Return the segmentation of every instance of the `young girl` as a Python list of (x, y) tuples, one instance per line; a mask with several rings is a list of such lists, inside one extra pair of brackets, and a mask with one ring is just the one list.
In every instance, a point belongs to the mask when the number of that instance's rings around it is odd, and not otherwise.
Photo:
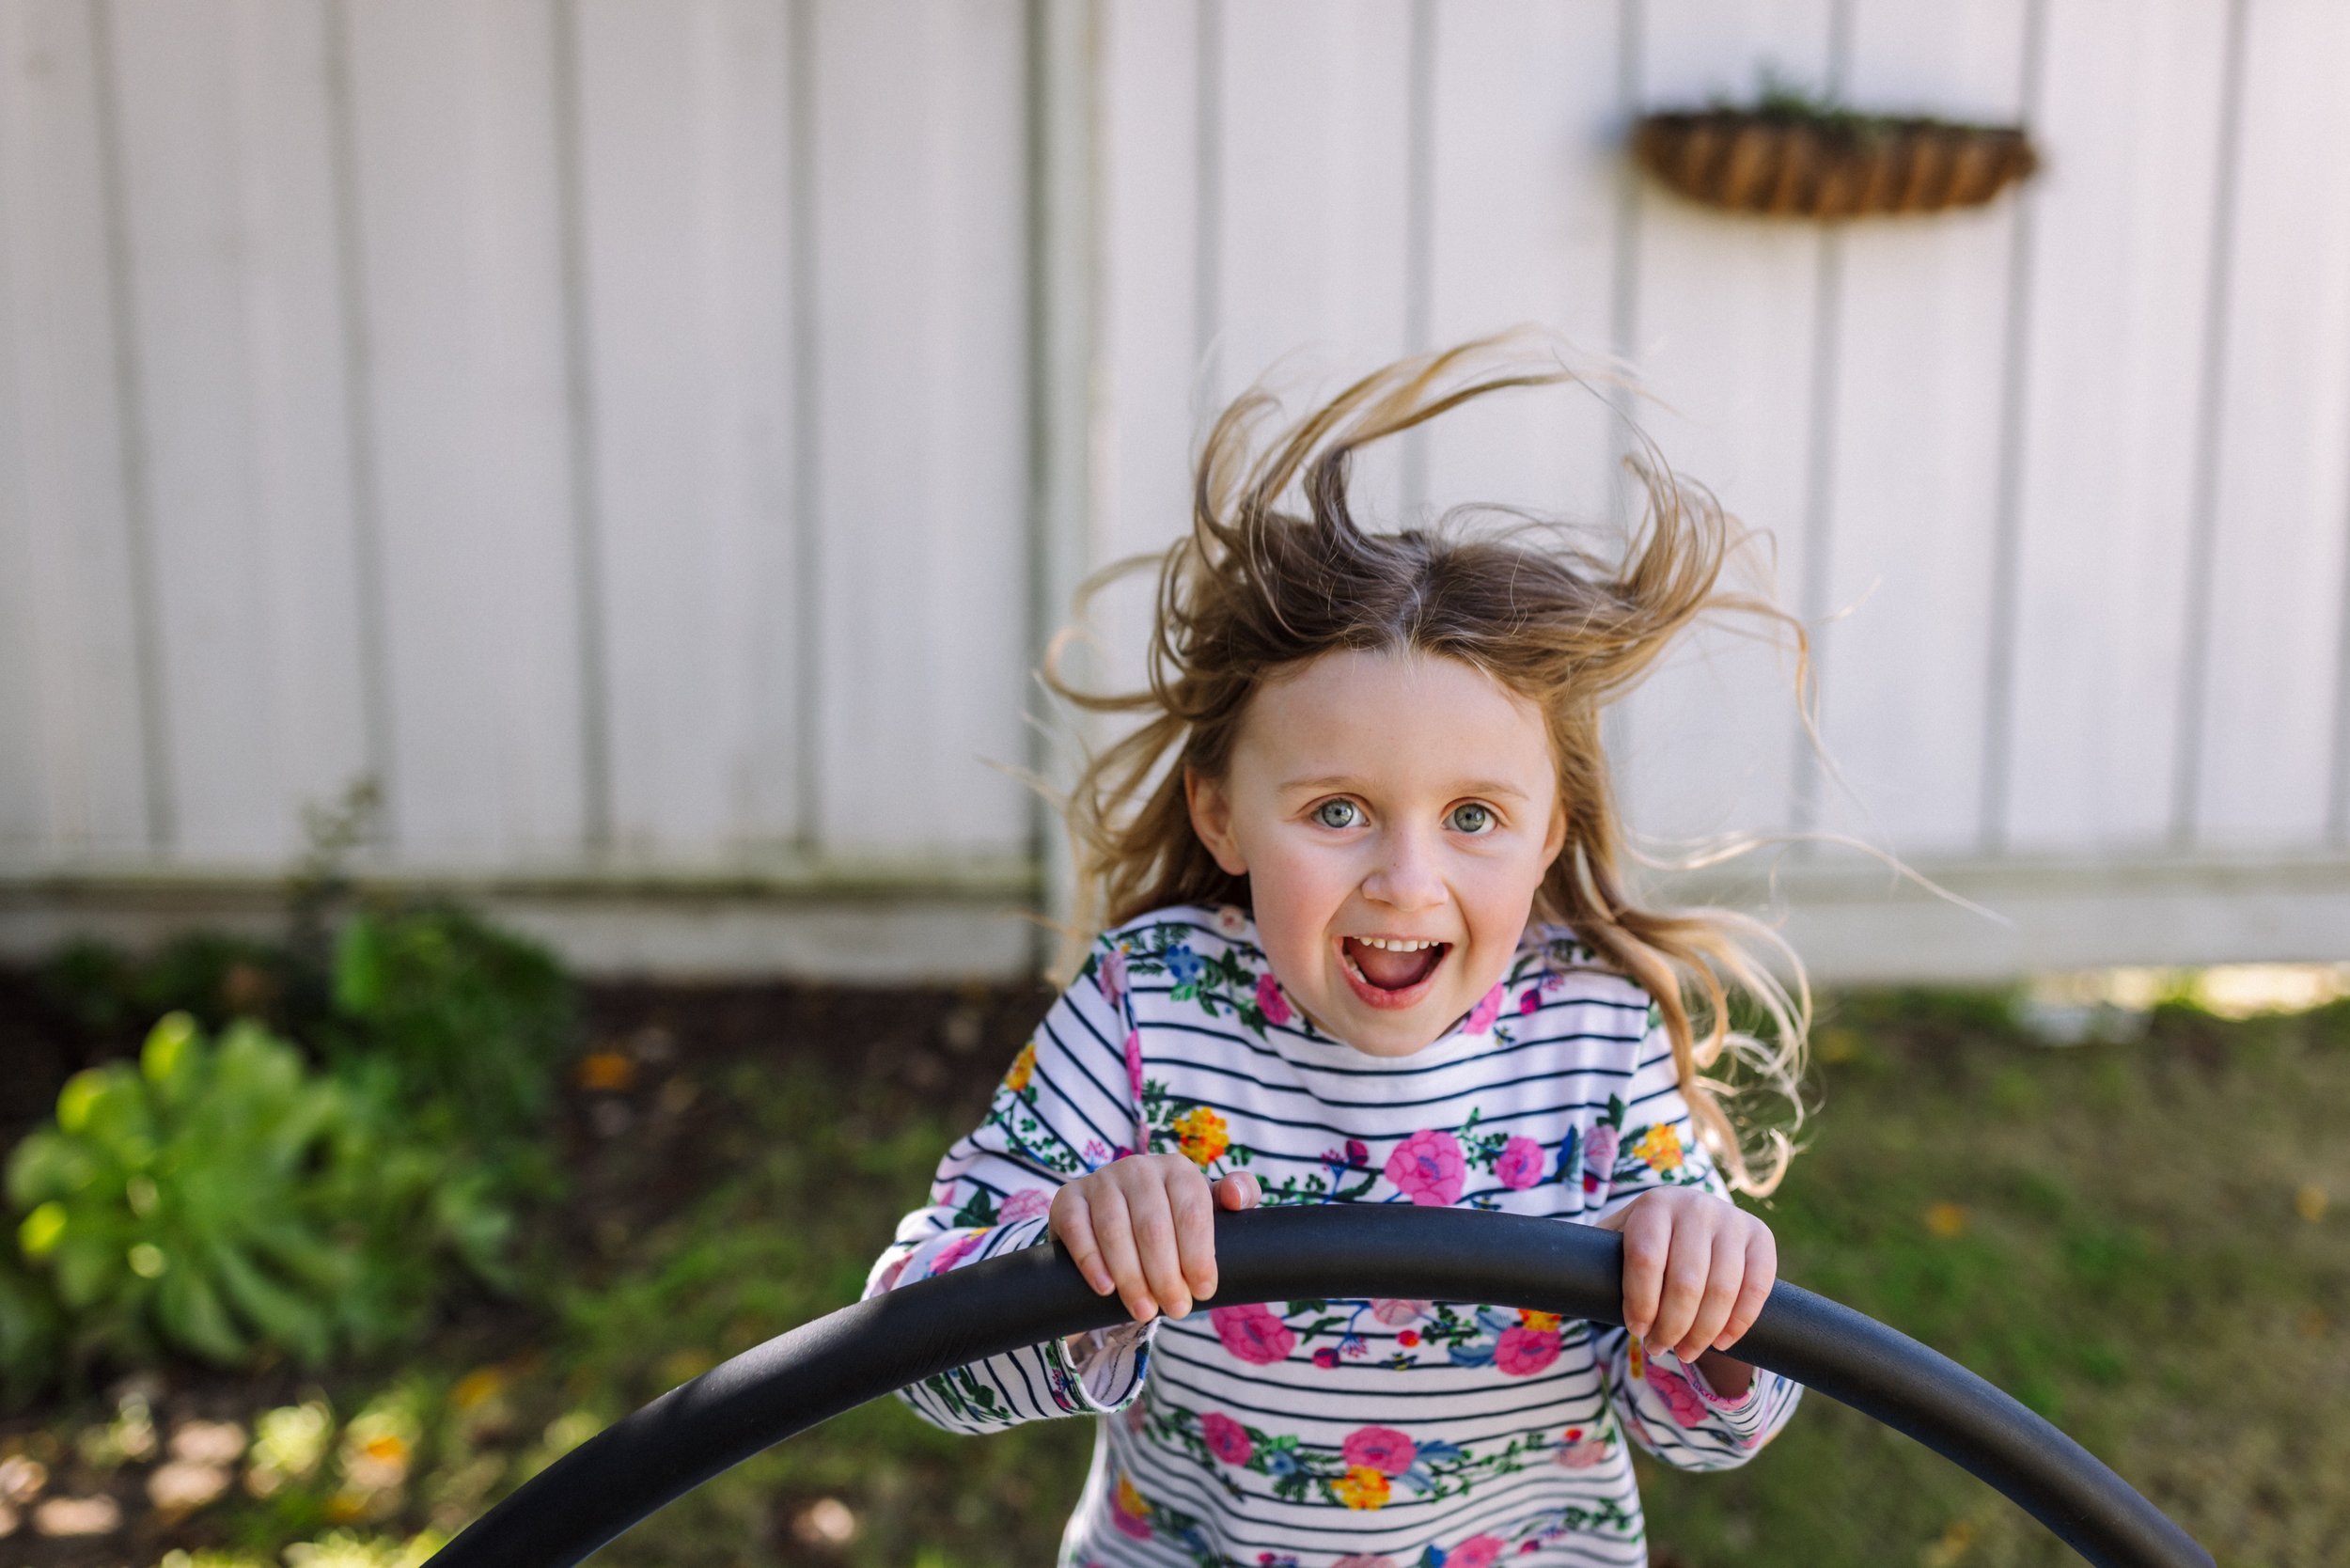
[[(1216, 422), (1198, 468), (1194, 532), (1163, 561), (1149, 693), (1075, 700), (1145, 721), (1089, 764), (1072, 798), (1085, 914), (1108, 924), (1001, 1085), (983, 1125), (955, 1145), (872, 1273), (869, 1294), (1057, 1237), (1098, 1292), (1120, 1295), (1129, 1325), (963, 1367), (905, 1393), (924, 1419), (971, 1434), (1062, 1414), (1102, 1417), (1091, 1473), (1061, 1549), (1063, 1564), (1434, 1568), (1644, 1561), (1643, 1524), (1626, 1439), (1683, 1469), (1740, 1465), (1789, 1419), (1799, 1388), (1731, 1355), (1775, 1279), (1773, 1237), (1724, 1191), (1767, 1192), (1785, 1166), (1784, 1137), (1741, 1135), (1707, 1069), (1728, 1053), (1790, 1092), (1800, 1058), (1802, 1011), (1739, 944), (1760, 933), (1725, 915), (1647, 912), (1627, 899), (1598, 714), (1705, 608), (1759, 605), (1715, 592), (1736, 534), (1711, 501), (1642, 463), (1650, 516), (1623, 562), (1613, 567), (1538, 528), (1364, 530), (1349, 513), (1351, 454), (1489, 391), (1566, 379), (1557, 370), (1489, 368), (1489, 343), (1386, 368), (1252, 452), (1266, 400), (1246, 397)], [(1413, 1299), (1218, 1302), (1211, 1213), (1264, 1203), (1410, 1202), (1545, 1215), (1622, 1232), (1626, 1331), (1528, 1311)], [(1728, 1032), (1725, 980), (1776, 1018), (1774, 1047)]]

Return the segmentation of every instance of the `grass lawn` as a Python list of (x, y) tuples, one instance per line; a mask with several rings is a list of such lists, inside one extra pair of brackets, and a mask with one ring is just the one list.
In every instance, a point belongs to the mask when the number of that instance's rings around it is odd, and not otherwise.
[[(1810, 1146), (1768, 1210), (1788, 1277), (1890, 1322), (1980, 1371), (2060, 1422), (2199, 1535), (2230, 1568), (2350, 1561), (2350, 1009), (2240, 1023), (2165, 1010), (2135, 1043), (2051, 1049), (2023, 1037), (1993, 1000), (1924, 995), (1844, 996), (1824, 1018)], [(282, 1369), (247, 1380), (184, 1372), (55, 1400), (0, 1421), (0, 1450), (42, 1464), (50, 1494), (118, 1497), (127, 1522), (103, 1539), (7, 1538), (0, 1558), (33, 1568), (144, 1567), (186, 1547), (188, 1568), (274, 1563), (282, 1544), (344, 1529), (344, 1558), (312, 1555), (313, 1568), (386, 1568), (408, 1531), (456, 1526), (567, 1444), (718, 1357), (854, 1298), (865, 1269), (948, 1139), (973, 1118), (1043, 999), (1029, 991), (859, 993), (783, 989), (603, 990), (591, 996), (590, 1057), (563, 1110), (570, 1199), (541, 1224), (541, 1306), (479, 1302), (402, 1363), (312, 1380)], [(947, 1438), (885, 1402), (740, 1467), (610, 1546), (598, 1562), (677, 1568), (785, 1562), (962, 1568), (1047, 1563), (1091, 1441), (1085, 1422), (1057, 1422), (979, 1441)], [(1703, 1478), (1643, 1471), (1657, 1561), (1687, 1567), (2055, 1563), (2076, 1560), (1995, 1495), (1906, 1440), (1817, 1399), (1744, 1471)], [(307, 1407), (326, 1418), (314, 1465), (176, 1518), (144, 1499), (170, 1435), (197, 1418), (241, 1422)]]

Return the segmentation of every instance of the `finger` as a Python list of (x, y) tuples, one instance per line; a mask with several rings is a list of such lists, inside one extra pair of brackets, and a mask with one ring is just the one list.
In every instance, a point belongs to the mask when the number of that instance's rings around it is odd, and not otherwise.
[(1738, 1299), (1721, 1334), (1713, 1341), (1716, 1349), (1727, 1350), (1744, 1337), (1759, 1316), (1776, 1281), (1776, 1239), (1766, 1227), (1758, 1226), (1747, 1238), (1744, 1277)]
[(1146, 1322), (1158, 1313), (1158, 1304), (1150, 1293), (1138, 1256), (1128, 1203), (1125, 1195), (1117, 1184), (1105, 1184), (1091, 1201), (1093, 1234), (1122, 1302), (1135, 1321)]
[(1625, 1325), (1635, 1338), (1647, 1339), (1656, 1317), (1671, 1235), (1670, 1222), (1655, 1208), (1646, 1208), (1621, 1226), (1623, 1237), (1623, 1313)]
[(1656, 1317), (1647, 1340), (1651, 1350), (1670, 1349), (1683, 1341), (1699, 1309), (1711, 1262), (1712, 1238), (1710, 1229), (1692, 1218), (1675, 1226), (1669, 1247)]
[(1218, 1283), (1214, 1226), (1214, 1208), (1208, 1184), (1195, 1173), (1177, 1173), (1167, 1187), (1179, 1268), (1193, 1298), (1213, 1296)]
[(1108, 1295), (1117, 1286), (1095, 1241), (1091, 1211), (1082, 1193), (1065, 1187), (1051, 1209), (1051, 1228), (1090, 1288), (1099, 1295)]
[(1152, 1182), (1126, 1193), (1136, 1248), (1150, 1295), (1170, 1318), (1188, 1314), (1192, 1293), (1182, 1270), (1173, 1214), (1165, 1182)]
[(1725, 1225), (1714, 1237), (1710, 1254), (1710, 1265), (1697, 1312), (1685, 1335), (1674, 1343), (1676, 1354), (1685, 1361), (1693, 1360), (1718, 1338), (1740, 1294), (1746, 1265), (1746, 1247), (1742, 1225)]
[(1252, 1173), (1237, 1172), (1226, 1175), (1215, 1184), (1214, 1190), (1217, 1205), (1229, 1211), (1240, 1211), (1256, 1207), (1261, 1200), (1261, 1187), (1257, 1178)]

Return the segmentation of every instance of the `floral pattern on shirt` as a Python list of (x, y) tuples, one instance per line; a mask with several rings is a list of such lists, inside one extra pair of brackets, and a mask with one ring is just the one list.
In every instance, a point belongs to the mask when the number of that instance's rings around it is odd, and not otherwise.
[(1603, 1457), (1614, 1441), (1612, 1434), (1574, 1430), (1570, 1437), (1542, 1432), (1514, 1435), (1499, 1444), (1469, 1449), (1442, 1439), (1417, 1438), (1402, 1429), (1383, 1425), (1360, 1425), (1334, 1447), (1302, 1442), (1295, 1434), (1272, 1432), (1222, 1411), (1198, 1410), (1168, 1399), (1152, 1404), (1147, 1428), (1166, 1445), (1188, 1451), (1236, 1499), (1247, 1495), (1231, 1478), (1231, 1471), (1250, 1472), (1269, 1479), (1274, 1496), (1294, 1502), (1317, 1497), (1355, 1511), (1376, 1511), (1401, 1496), (1434, 1499), (1471, 1494), (1482, 1478), (1514, 1473), (1574, 1450)]
[[(1104, 1445), (1060, 1560), (1071, 1568), (1185, 1561), (1211, 1568), (1483, 1568), (1530, 1553), (1561, 1564), (1621, 1560), (1641, 1537), (1628, 1444), (1685, 1468), (1737, 1465), (1778, 1430), (1794, 1401), (1792, 1388), (1762, 1373), (1746, 1401), (1722, 1401), (1672, 1358), (1652, 1363), (1622, 1333), (1534, 1310), (1393, 1297), (1211, 1304), (1183, 1320), (1006, 1354), (928, 1380), (907, 1397), (926, 1418), (955, 1430), (982, 1431), (1058, 1414), (1104, 1415)], [(1134, 1152), (1179, 1155), (1210, 1177), (1252, 1168), (1272, 1203), (1351, 1202), (1487, 1209), (1585, 1222), (1650, 1188), (1719, 1184), (1676, 1087), (1672, 1059), (1649, 1000), (1571, 939), (1529, 940), (1506, 975), (1420, 1060), (1362, 1060), (1315, 1030), (1274, 976), (1243, 913), (1183, 908), (1132, 922), (1104, 938), (1055, 1011), (1010, 1065), (983, 1123), (943, 1160), (926, 1208), (908, 1217), (868, 1284), (878, 1290), (1041, 1241), (1058, 1184)], [(1513, 1416), (1505, 1429), (1384, 1393), (1389, 1372), (1399, 1393), (1486, 1391)], [(1264, 1506), (1291, 1510), (1276, 1544), (1232, 1555), (1231, 1530)]]

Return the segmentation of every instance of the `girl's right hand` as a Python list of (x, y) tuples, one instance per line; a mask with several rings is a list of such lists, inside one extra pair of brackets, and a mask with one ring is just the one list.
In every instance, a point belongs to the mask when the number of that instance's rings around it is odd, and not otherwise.
[(1117, 1293), (1136, 1322), (1147, 1322), (1163, 1311), (1175, 1319), (1190, 1314), (1195, 1300), (1214, 1295), (1217, 1282), (1212, 1219), (1215, 1207), (1236, 1212), (1256, 1206), (1261, 1195), (1256, 1177), (1246, 1173), (1227, 1174), (1212, 1186), (1200, 1169), (1183, 1154), (1129, 1155), (1060, 1187), (1051, 1202), (1049, 1226), (1098, 1294)]

